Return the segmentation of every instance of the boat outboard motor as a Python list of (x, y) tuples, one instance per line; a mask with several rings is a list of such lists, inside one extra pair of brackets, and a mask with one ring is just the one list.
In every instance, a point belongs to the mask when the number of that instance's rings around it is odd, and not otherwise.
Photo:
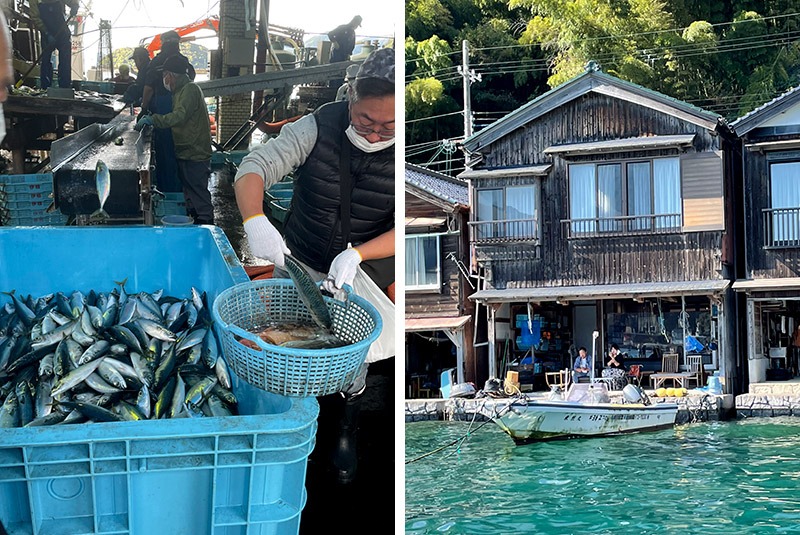
[(483, 393), (492, 397), (503, 396), (504, 393), (501, 387), (501, 381), (496, 378), (489, 378), (485, 383), (484, 387), (482, 391)]
[(623, 397), (626, 402), (631, 403), (639, 403), (648, 404), (649, 399), (641, 388), (635, 385), (629, 384), (624, 387), (622, 391)]

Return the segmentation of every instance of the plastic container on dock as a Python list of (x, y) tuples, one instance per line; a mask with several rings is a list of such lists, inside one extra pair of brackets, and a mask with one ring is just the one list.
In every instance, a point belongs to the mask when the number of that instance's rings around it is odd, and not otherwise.
[[(314, 398), (289, 398), (258, 390), (234, 376), (233, 390), (239, 401), (239, 416), (107, 423), (93, 423), (47, 427), (4, 429), (0, 436), (0, 522), (10, 534), (60, 535), (168, 533), (172, 535), (297, 534), (306, 496), (304, 487), (308, 456), (314, 445), (319, 406)], [(117, 282), (127, 278), (125, 289), (130, 293), (163, 289), (167, 295), (189, 298), (192, 286), (207, 293), (209, 306), (224, 289), (249, 280), (222, 230), (215, 227), (99, 227), (0, 228), (0, 290), (37, 296), (58, 291), (111, 291)], [(0, 294), (0, 305), (10, 298)]]
[(185, 198), (183, 192), (168, 192), (163, 194), (164, 198), (163, 199), (159, 198), (154, 199), (154, 214), (158, 217), (173, 215), (187, 215)]

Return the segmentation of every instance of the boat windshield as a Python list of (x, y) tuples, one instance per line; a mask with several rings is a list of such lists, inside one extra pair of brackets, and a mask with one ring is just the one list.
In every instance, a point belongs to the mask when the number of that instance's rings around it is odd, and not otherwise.
[(571, 385), (565, 401), (580, 403), (610, 403), (610, 398), (607, 386), (605, 382), (598, 382), (594, 383), (574, 383)]

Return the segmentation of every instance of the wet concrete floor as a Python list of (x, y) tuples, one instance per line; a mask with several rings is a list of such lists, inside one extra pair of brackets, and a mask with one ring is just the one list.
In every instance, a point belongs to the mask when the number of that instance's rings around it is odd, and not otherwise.
[[(366, 388), (362, 402), (358, 433), (358, 475), (350, 485), (337, 485), (330, 467), (330, 453), (336, 444), (338, 424), (342, 408), (342, 397), (338, 394), (318, 398), (320, 409), (316, 446), (309, 458), (306, 485), (308, 500), (301, 516), (301, 535), (328, 533), (369, 534), (394, 532), (395, 486), (394, 482), (395, 448), (395, 357), (370, 365)], [(232, 169), (214, 169), (209, 185), (215, 212), (215, 224), (223, 230), (243, 265), (267, 265), (266, 261), (254, 257), (248, 248), (232, 187)]]

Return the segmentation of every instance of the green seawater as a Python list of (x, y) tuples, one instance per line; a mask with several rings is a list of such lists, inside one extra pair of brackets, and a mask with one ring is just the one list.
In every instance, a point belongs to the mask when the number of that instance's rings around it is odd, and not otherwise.
[(784, 417), (687, 424), (667, 430), (602, 438), (566, 440), (517, 446), (494, 424), (455, 422), (417, 422), (405, 424), (406, 461), (412, 460), (469, 434), (463, 442), (405, 465), (405, 530), (407, 534), (555, 534), (752, 535), (800, 533), (800, 418)]

